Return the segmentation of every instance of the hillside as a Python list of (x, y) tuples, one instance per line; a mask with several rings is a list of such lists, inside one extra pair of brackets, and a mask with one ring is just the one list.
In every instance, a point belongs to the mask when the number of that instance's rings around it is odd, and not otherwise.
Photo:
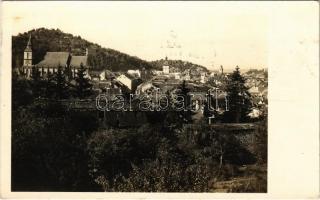
[[(12, 37), (12, 67), (20, 67), (23, 63), (23, 52), (28, 40), (30, 33), (32, 36), (33, 64), (39, 63), (44, 57), (47, 51), (69, 51), (76, 55), (84, 55), (87, 47), (89, 49), (88, 62), (94, 69), (107, 69), (113, 71), (126, 71), (129, 69), (162, 69), (163, 60), (148, 62), (137, 57), (133, 56), (108, 48), (101, 47), (100, 45), (87, 41), (79, 36), (75, 36), (71, 34), (65, 33), (58, 29), (50, 29), (40, 28), (16, 35)], [(201, 66), (179, 60), (177, 61), (173, 60), (169, 60), (169, 64), (176, 70), (189, 69), (199, 69), (208, 70)]]
[(107, 69), (115, 71), (124, 71), (128, 69), (139, 69), (143, 67), (147, 69), (151, 69), (152, 67), (149, 63), (143, 60), (112, 49), (104, 48), (97, 44), (92, 43), (84, 39), (79, 36), (74, 36), (71, 34), (65, 33), (57, 29), (50, 29), (52, 30), (42, 28), (38, 29), (34, 29), (28, 32), (21, 34), (12, 37), (12, 67), (18, 67), (22, 65), (23, 56), (23, 52), (31, 32), (32, 36), (33, 62), (34, 65), (41, 61), (44, 57), (47, 51), (71, 51), (75, 55), (83, 55), (87, 47), (89, 50), (88, 61), (90, 66), (92, 66), (96, 69)]
[[(168, 63), (170, 67), (170, 71), (173, 72), (183, 72), (186, 70), (190, 70), (191, 74), (197, 74), (200, 72), (208, 72), (207, 68), (204, 67), (190, 62), (179, 60), (167, 60)], [(151, 61), (150, 63), (154, 68), (158, 69), (162, 69), (162, 67), (165, 61), (164, 59), (160, 59), (162, 60)]]

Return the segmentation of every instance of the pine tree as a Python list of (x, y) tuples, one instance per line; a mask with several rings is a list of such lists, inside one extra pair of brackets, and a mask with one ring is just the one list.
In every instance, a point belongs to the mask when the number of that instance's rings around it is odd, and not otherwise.
[(68, 86), (67, 86), (65, 74), (63, 72), (62, 66), (59, 65), (58, 68), (57, 73), (55, 75), (54, 79), (56, 84), (55, 85), (55, 93), (56, 97), (60, 99), (67, 98), (69, 94), (68, 90)]
[(76, 94), (79, 98), (83, 98), (89, 95), (90, 95), (91, 90), (92, 86), (92, 84), (90, 84), (89, 79), (88, 79), (85, 77), (86, 69), (81, 62), (80, 69), (78, 69), (77, 75), (75, 79), (76, 83), (75, 87), (76, 93)]
[(184, 109), (185, 107), (184, 111), (180, 111), (178, 112), (182, 117), (184, 122), (188, 122), (191, 121), (191, 114), (192, 116), (191, 107), (191, 98), (189, 94), (188, 94), (190, 91), (189, 87), (188, 89), (187, 87), (185, 79), (183, 82), (178, 88), (176, 95), (178, 96), (177, 100), (180, 102), (182, 102), (182, 99), (183, 97)]
[(66, 67), (63, 71), (63, 72), (65, 75), (66, 80), (68, 84), (69, 84), (72, 79), (72, 71), (70, 66), (68, 67)]
[(227, 83), (226, 87), (226, 91), (228, 95), (229, 105), (229, 111), (225, 112), (225, 118), (227, 122), (235, 122), (237, 123), (246, 121), (247, 117), (247, 116), (251, 110), (250, 93), (249, 95), (248, 89), (245, 85), (245, 79), (240, 73), (239, 67), (237, 66), (235, 70), (231, 75)]

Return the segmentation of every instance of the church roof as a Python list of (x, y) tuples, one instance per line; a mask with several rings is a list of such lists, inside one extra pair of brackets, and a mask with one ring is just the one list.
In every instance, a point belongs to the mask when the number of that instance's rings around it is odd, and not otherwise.
[(57, 68), (59, 65), (62, 66), (68, 65), (70, 61), (70, 57), (71, 59), (69, 52), (47, 52), (43, 60), (37, 64), (37, 66), (42, 67), (53, 67)]
[(71, 59), (70, 66), (73, 67), (79, 68), (82, 62), (83, 66), (87, 66), (87, 56), (72, 56)]

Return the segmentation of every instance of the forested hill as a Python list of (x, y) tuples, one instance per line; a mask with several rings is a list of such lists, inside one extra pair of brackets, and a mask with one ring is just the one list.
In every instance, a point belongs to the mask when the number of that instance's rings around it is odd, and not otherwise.
[[(20, 67), (23, 63), (23, 52), (26, 46), (30, 33), (32, 36), (33, 64), (39, 63), (44, 57), (47, 51), (70, 51), (74, 55), (84, 55), (87, 47), (89, 49), (88, 64), (95, 69), (108, 69), (114, 71), (126, 71), (129, 69), (161, 69), (164, 60), (148, 62), (137, 57), (133, 56), (108, 48), (101, 47), (100, 45), (87, 41), (79, 36), (75, 36), (71, 34), (65, 33), (58, 29), (52, 29), (40, 28), (16, 35), (12, 37), (12, 67)], [(178, 61), (170, 61), (169, 64), (176, 68), (192, 68), (196, 67), (205, 68), (188, 62)]]
[(22, 66), (23, 58), (23, 52), (26, 46), (30, 34), (31, 32), (32, 38), (33, 60), (33, 64), (37, 64), (39, 62), (43, 59), (47, 51), (71, 51), (75, 55), (84, 55), (87, 47), (89, 50), (88, 61), (90, 66), (92, 66), (96, 69), (107, 69), (115, 71), (125, 71), (129, 69), (140, 69), (142, 68), (151, 69), (152, 67), (148, 62), (143, 60), (109, 48), (104, 48), (97, 44), (92, 43), (84, 39), (79, 36), (74, 36), (71, 34), (65, 33), (57, 29), (49, 29), (41, 28), (37, 29), (34, 29), (28, 32), (23, 33), (12, 37), (12, 66), (17, 67)]

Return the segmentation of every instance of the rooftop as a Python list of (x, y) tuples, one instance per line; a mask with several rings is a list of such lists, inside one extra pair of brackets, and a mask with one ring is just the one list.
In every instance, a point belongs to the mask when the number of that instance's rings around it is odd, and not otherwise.
[(72, 56), (71, 59), (70, 66), (78, 68), (82, 65), (81, 64), (84, 66), (87, 66), (87, 56)]
[(71, 56), (70, 56), (69, 52), (47, 52), (43, 60), (37, 64), (37, 66), (42, 67), (53, 67), (64, 66), (70, 62), (70, 60)]

